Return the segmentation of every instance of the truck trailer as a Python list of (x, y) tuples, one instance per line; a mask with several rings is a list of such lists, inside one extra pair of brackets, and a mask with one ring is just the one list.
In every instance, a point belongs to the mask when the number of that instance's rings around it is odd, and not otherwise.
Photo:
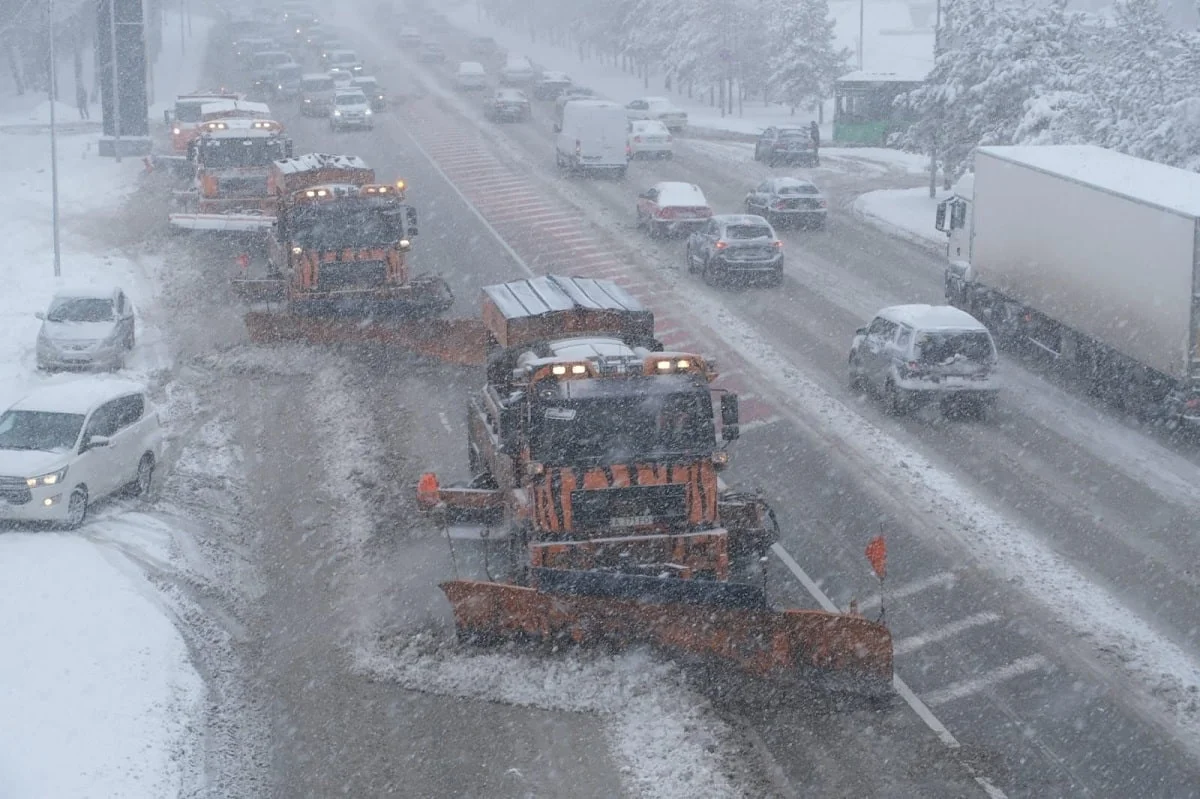
[(946, 300), (986, 323), (1001, 344), (1046, 353), (1087, 381), (1091, 392), (1142, 418), (1164, 420), (1171, 425), (1200, 423), (1200, 175), (1089, 145), (981, 147), (976, 153), (974, 174), (959, 182), (954, 196), (938, 205), (936, 228), (948, 234)]

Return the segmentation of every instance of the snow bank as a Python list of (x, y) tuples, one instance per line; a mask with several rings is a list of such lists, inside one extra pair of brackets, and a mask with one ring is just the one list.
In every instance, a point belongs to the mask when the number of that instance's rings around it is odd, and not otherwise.
[(607, 718), (610, 743), (617, 761), (627, 764), (623, 773), (635, 795), (651, 799), (689, 799), (701, 796), (716, 799), (742, 795), (729, 783), (717, 752), (723, 739), (729, 738), (733, 732), (715, 714), (706, 700), (682, 688), (685, 678), (678, 668), (637, 651), (614, 657), (587, 652), (541, 657), (484, 651), (474, 652), (424, 636), (415, 636), (391, 651), (376, 650), (359, 653), (359, 666), (376, 677), (393, 680), (410, 690), (550, 710), (601, 714)]
[(939, 190), (935, 198), (930, 198), (927, 186), (910, 189), (892, 189), (872, 191), (859, 196), (853, 203), (854, 211), (869, 221), (888, 232), (941, 253), (945, 248), (945, 235), (934, 228), (937, 203), (951, 195), (949, 191)]
[(7, 799), (119, 796), (123, 799), (162, 799), (181, 795), (187, 771), (186, 752), (194, 742), (193, 721), (200, 711), (205, 686), (190, 665), (187, 647), (142, 576), (127, 575), (110, 560), (120, 557), (77, 537), (53, 534), (10, 534), (0, 537), (0, 699), (0, 784)]

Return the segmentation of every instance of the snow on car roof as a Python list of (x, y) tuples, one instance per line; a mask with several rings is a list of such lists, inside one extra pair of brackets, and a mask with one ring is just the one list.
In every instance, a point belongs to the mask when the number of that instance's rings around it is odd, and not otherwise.
[(737, 225), (769, 227), (769, 223), (763, 217), (758, 215), (738, 214), (722, 214), (711, 217), (723, 226)]
[(10, 409), (64, 413), (85, 414), (97, 405), (117, 397), (133, 393), (145, 393), (145, 386), (137, 382), (113, 377), (97, 376), (42, 386), (33, 390), (12, 406)]
[(330, 77), (325, 71), (320, 73), (306, 73), (302, 75), (302, 80), (311, 80), (326, 79)]
[(485, 71), (483, 65), (478, 62), (468, 61), (459, 63), (458, 72), (463, 73), (482, 73)]
[(109, 299), (120, 289), (112, 284), (98, 284), (93, 286), (85, 285), (77, 285), (62, 287), (55, 290), (52, 299), (84, 298)]
[(570, 77), (567, 73), (558, 71), (546, 71), (542, 73), (541, 80), (544, 81), (570, 81)]
[(818, 188), (811, 181), (789, 177), (780, 177), (771, 179), (776, 188), (791, 187), (805, 187)]
[(877, 315), (922, 331), (935, 330), (975, 330), (986, 331), (986, 327), (967, 312), (951, 306), (934, 306), (925, 304), (896, 305), (882, 309)]
[(355, 84), (378, 83), (377, 78), (374, 76), (357, 76), (352, 79), (352, 83)]
[(658, 191), (658, 196), (656, 201), (659, 206), (669, 205), (678, 206), (708, 206), (707, 200), (701, 189), (697, 185), (681, 182), (660, 182), (653, 187)]
[(1043, 172), (1065, 177), (1077, 182), (1190, 217), (1200, 217), (1200, 174), (1148, 161), (1093, 145), (1049, 145), (1045, 146), (1005, 146), (981, 147), (978, 151), (1012, 163), (1021, 164)]

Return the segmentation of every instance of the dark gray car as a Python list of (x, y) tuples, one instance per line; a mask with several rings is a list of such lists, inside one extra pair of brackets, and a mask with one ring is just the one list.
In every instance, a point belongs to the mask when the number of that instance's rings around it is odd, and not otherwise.
[(760, 215), (775, 225), (798, 225), (818, 229), (824, 227), (827, 214), (827, 201), (818, 187), (809, 181), (787, 177), (766, 179), (749, 192), (745, 201), (746, 213)]
[(135, 345), (135, 321), (133, 305), (121, 289), (115, 288), (109, 291), (96, 290), (62, 291), (54, 296), (47, 311), (35, 314), (43, 322), (37, 338), (36, 354), (38, 368), (46, 370), (67, 369), (96, 369), (115, 370), (123, 367), (125, 354)]
[(692, 273), (700, 272), (708, 284), (761, 282), (770, 285), (778, 285), (782, 282), (784, 258), (782, 243), (767, 220), (759, 216), (747, 215), (716, 215), (689, 236), (685, 255), (688, 271)]

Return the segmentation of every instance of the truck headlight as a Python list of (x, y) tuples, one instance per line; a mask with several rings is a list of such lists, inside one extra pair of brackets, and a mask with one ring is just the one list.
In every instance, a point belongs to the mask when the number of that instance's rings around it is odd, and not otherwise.
[(342, 116), (342, 112), (339, 110), (335, 110), (333, 116), (338, 117)]
[(58, 484), (64, 480), (67, 472), (67, 467), (65, 467), (55, 472), (27, 479), (26, 483), (29, 488), (35, 488), (39, 486), (46, 486)]
[(371, 109), (367, 108), (364, 112), (366, 116), (370, 116), (373, 113)]

